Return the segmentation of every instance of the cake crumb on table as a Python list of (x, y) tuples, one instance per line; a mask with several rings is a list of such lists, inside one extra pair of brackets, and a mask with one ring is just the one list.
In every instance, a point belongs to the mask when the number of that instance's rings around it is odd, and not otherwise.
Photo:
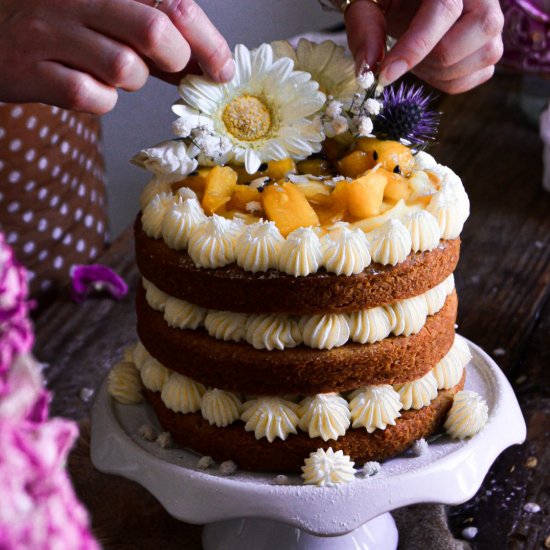
[(138, 433), (141, 438), (146, 441), (154, 441), (156, 438), (156, 434), (153, 428), (150, 424), (142, 424), (138, 430)]
[(364, 464), (362, 468), (358, 470), (358, 474), (367, 477), (373, 476), (379, 473), (381, 469), (380, 463), (375, 461), (369, 461)]
[(525, 467), (531, 469), (536, 467), (538, 463), (538, 461), (536, 457), (532, 456), (530, 457), (528, 457), (525, 463)]
[(214, 465), (214, 461), (212, 457), (210, 456), (202, 456), (197, 463), (197, 468), (201, 470), (206, 470), (213, 466)]
[(536, 513), (540, 512), (541, 508), (539, 504), (532, 502), (527, 502), (523, 507), (524, 511), (528, 513)]
[(94, 395), (95, 394), (95, 390), (93, 388), (85, 387), (80, 390), (79, 396), (82, 401), (86, 403), (90, 401)]
[(495, 348), (493, 351), (493, 355), (497, 357), (499, 356), (503, 356), (506, 354), (506, 350), (504, 348), (498, 347), (500, 348)]
[(237, 470), (237, 466), (233, 461), (229, 460), (229, 461), (222, 462), (219, 467), (219, 471), (221, 475), (225, 476), (229, 476), (234, 474)]
[(168, 432), (163, 432), (157, 437), (156, 441), (161, 448), (170, 448), (173, 444), (172, 435)]
[(275, 477), (275, 484), (278, 485), (284, 486), (285, 485), (289, 485), (290, 483), (289, 477), (283, 474), (280, 474)]
[(428, 447), (429, 447), (428, 443), (424, 438), (420, 438), (414, 442), (411, 448), (412, 453), (416, 456), (421, 456), (428, 452)]
[(473, 526), (469, 526), (471, 527), (464, 528), (461, 533), (463, 538), (466, 540), (471, 540), (477, 536), (478, 532), (478, 528), (477, 528)]

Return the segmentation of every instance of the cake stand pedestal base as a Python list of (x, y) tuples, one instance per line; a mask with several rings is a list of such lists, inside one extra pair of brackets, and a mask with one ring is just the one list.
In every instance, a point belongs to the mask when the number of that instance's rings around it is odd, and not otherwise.
[(396, 525), (390, 513), (385, 513), (345, 535), (329, 537), (317, 536), (287, 524), (280, 522), (264, 519), (240, 519), (217, 522), (206, 525), (203, 530), (202, 541), (205, 550), (241, 550), (245, 548), (253, 548), (257, 550), (337, 550), (393, 550), (397, 549), (398, 535)]
[(138, 482), (151, 492), (173, 517), (191, 523), (204, 525), (204, 545), (207, 550), (293, 550), (368, 550), (395, 550), (397, 543), (397, 532), (389, 511), (408, 505), (423, 502), (458, 504), (470, 499), (477, 491), (495, 458), (510, 445), (524, 442), (526, 427), (517, 400), (509, 383), (494, 361), (478, 347), (470, 343), (473, 358), (467, 368), (466, 388), (477, 391), (486, 399), (490, 417), (482, 431), (471, 439), (457, 442), (444, 435), (430, 439), (427, 449), (419, 455), (407, 452), (384, 462), (380, 471), (371, 476), (358, 472), (353, 482), (332, 487), (304, 485), (300, 475), (289, 475), (286, 484), (276, 483), (276, 472), (259, 473), (239, 470), (231, 476), (224, 476), (215, 465), (205, 471), (198, 467), (199, 455), (181, 448), (162, 448), (154, 442), (145, 441), (139, 436), (140, 426), (147, 424), (161, 430), (152, 408), (146, 403), (128, 406), (117, 403), (109, 396), (106, 380), (97, 395), (92, 412), (91, 453), (92, 462), (102, 472), (116, 474)]

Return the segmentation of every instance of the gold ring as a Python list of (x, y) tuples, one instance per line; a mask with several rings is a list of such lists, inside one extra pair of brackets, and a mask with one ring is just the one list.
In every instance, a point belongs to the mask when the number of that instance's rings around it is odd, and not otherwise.
[(159, 8), (159, 7), (163, 2), (165, 0), (155, 0), (154, 5), (153, 7), (155, 8)]
[[(381, 11), (385, 16), (389, 10), (391, 6), (391, 0), (364, 0), (370, 2), (376, 5)], [(348, 7), (358, 0), (344, 0), (340, 5), (340, 9), (344, 14)]]

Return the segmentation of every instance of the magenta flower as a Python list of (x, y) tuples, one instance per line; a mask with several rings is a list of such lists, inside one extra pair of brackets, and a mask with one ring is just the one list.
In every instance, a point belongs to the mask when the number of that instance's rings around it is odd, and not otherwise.
[(124, 280), (115, 272), (108, 267), (100, 264), (95, 264), (91, 265), (74, 265), (71, 270), (72, 290), (73, 288), (72, 297), (77, 303), (81, 303), (91, 294), (95, 292), (106, 292), (114, 298), (118, 300), (125, 296), (128, 291), (128, 287)]

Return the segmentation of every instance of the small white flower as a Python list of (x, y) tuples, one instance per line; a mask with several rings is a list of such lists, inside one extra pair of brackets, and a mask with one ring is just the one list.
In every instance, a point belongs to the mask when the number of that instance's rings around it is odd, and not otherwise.
[(343, 105), (340, 101), (332, 100), (327, 104), (326, 113), (328, 117), (333, 119), (341, 115), (342, 111)]
[(373, 127), (373, 123), (371, 119), (365, 116), (359, 118), (357, 124), (357, 132), (360, 137), (372, 137)]
[(132, 162), (137, 165), (148, 170), (156, 175), (169, 174), (174, 174), (180, 176), (185, 176), (195, 170), (198, 164), (192, 153), (184, 141), (180, 140), (169, 140), (158, 144), (153, 147), (145, 149), (132, 158)]
[(364, 107), (367, 113), (375, 116), (379, 114), (381, 110), (382, 106), (381, 102), (375, 99), (370, 98), (366, 100)]
[(362, 71), (357, 78), (357, 82), (362, 89), (369, 89), (373, 85), (375, 81), (375, 77), (372, 71), (368, 70), (366, 71)]
[(343, 116), (338, 116), (333, 119), (325, 122), (324, 127), (326, 136), (331, 138), (342, 134), (348, 130), (349, 126), (348, 120)]

